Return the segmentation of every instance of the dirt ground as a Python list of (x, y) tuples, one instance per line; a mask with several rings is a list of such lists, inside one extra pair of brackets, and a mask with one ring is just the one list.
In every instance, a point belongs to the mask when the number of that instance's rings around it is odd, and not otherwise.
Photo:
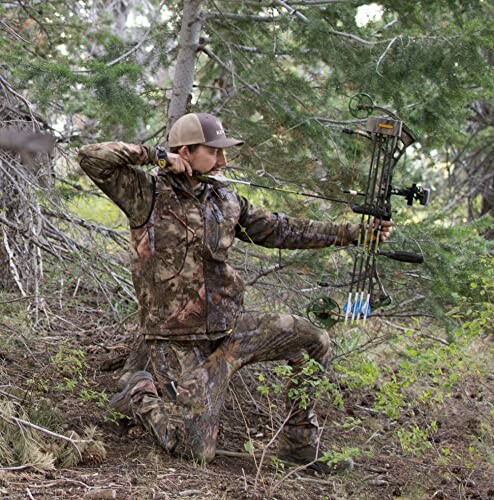
[[(29, 498), (42, 499), (204, 499), (381, 499), (494, 499), (494, 468), (483, 453), (473, 456), (469, 447), (481, 424), (477, 405), (471, 403), (494, 395), (494, 380), (485, 388), (464, 388), (446, 406), (437, 409), (438, 430), (431, 441), (432, 446), (421, 456), (408, 456), (403, 453), (392, 422), (373, 408), (373, 393), (346, 390), (342, 385), (345, 407), (338, 409), (327, 401), (321, 401), (318, 407), (319, 422), (324, 422), (323, 447), (327, 449), (355, 448), (360, 450), (354, 461), (354, 470), (346, 474), (318, 477), (303, 470), (277, 469), (270, 457), (276, 450), (274, 445), (268, 449), (261, 465), (261, 454), (283, 417), (281, 410), (270, 410), (267, 400), (256, 391), (256, 371), (269, 369), (266, 365), (244, 370), (234, 377), (225, 406), (218, 446), (221, 451), (214, 462), (205, 466), (170, 458), (161, 451), (141, 428), (109, 421), (107, 412), (96, 399), (82, 397), (80, 382), (71, 390), (60, 390), (57, 386), (67, 375), (63, 368), (64, 362), (54, 360), (62, 344), (67, 353), (76, 348), (83, 350), (85, 366), (82, 372), (87, 388), (97, 394), (114, 392), (121, 362), (128, 348), (128, 339), (133, 333), (132, 319), (121, 325), (110, 324), (91, 311), (82, 311), (51, 319), (49, 327), (28, 334), (19, 332), (5, 316), (0, 321), (0, 397), (23, 390), (25, 402), (41, 397), (50, 402), (57, 417), (57, 432), (81, 431), (90, 424), (98, 428), (107, 453), (102, 461), (87, 459), (77, 466), (45, 472), (35, 471), (27, 463), (15, 470), (0, 465), (0, 498), (11, 499)], [(446, 446), (451, 450), (451, 459), (446, 463), (440, 463), (438, 449)], [(257, 453), (255, 459), (245, 451), (244, 445), (250, 438)], [(343, 425), (352, 420), (354, 425)]]

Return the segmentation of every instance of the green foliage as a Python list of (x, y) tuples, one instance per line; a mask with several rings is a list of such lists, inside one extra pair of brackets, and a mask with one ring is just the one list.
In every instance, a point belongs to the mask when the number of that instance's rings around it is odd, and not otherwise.
[(463, 295), (460, 299), (459, 308), (455, 311), (451, 311), (450, 314), (463, 320), (462, 331), (458, 331), (456, 337), (460, 337), (468, 341), (468, 339), (479, 337), (484, 337), (490, 333), (491, 329), (492, 319), (494, 316), (494, 257), (491, 255), (485, 255), (478, 258), (476, 269), (471, 275), (470, 288), (471, 293)]
[(84, 387), (80, 391), (79, 397), (82, 401), (86, 402), (91, 401), (95, 401), (97, 406), (102, 409), (106, 408), (109, 399), (108, 395), (104, 392), (95, 391)]
[[(420, 301), (420, 310), (424, 313), (432, 313), (434, 317), (442, 321), (450, 330), (456, 327), (450, 312), (467, 300), (474, 304), (483, 300), (475, 284), (482, 275), (488, 279), (491, 274), (490, 265), (484, 256), (492, 255), (494, 250), (493, 242), (485, 239), (481, 234), (482, 221), (467, 223), (451, 224), (445, 219), (451, 215), (441, 214), (438, 205), (433, 216), (417, 224), (408, 224), (395, 235), (395, 247), (424, 253), (425, 262), (419, 270), (409, 265), (389, 261), (385, 262), (385, 276), (393, 276), (393, 297), (396, 301), (414, 298), (411, 291), (415, 290), (417, 297)], [(400, 280), (395, 280), (398, 275)]]
[(126, 217), (116, 204), (107, 198), (97, 197), (77, 197), (69, 202), (68, 205), (69, 209), (75, 213), (81, 218), (99, 223), (107, 227), (125, 230), (128, 228), (128, 222)]
[(251, 455), (254, 455), (255, 448), (254, 447), (252, 440), (247, 440), (249, 441), (244, 442), (244, 447), (245, 451)]
[[(483, 387), (488, 391), (490, 377), (494, 368), (494, 350), (489, 339), (492, 334), (492, 318), (494, 314), (494, 259), (491, 253), (480, 252), (473, 263), (466, 257), (462, 257), (463, 273), (458, 272), (454, 287), (463, 291), (456, 298), (456, 307), (448, 314), (456, 320), (447, 335), (434, 334), (434, 328), (405, 329), (399, 333), (395, 331), (386, 344), (366, 350), (359, 349), (358, 341), (363, 346), (369, 339), (358, 334), (354, 338), (354, 343), (340, 343), (341, 353), (333, 365), (342, 386), (350, 391), (355, 390), (371, 394), (372, 408), (392, 423), (393, 434), (399, 443), (403, 454), (418, 457), (427, 454), (432, 447), (440, 425), (439, 420), (445, 421), (449, 406), (456, 405), (468, 386), (477, 398), (468, 400), (468, 407), (476, 409), (480, 419), (473, 433), (466, 437), (470, 442), (468, 453), (460, 455), (449, 446), (440, 447), (438, 463), (447, 464), (460, 460), (469, 466), (481, 460), (492, 461), (492, 446), (494, 405), (484, 402)], [(477, 240), (479, 247), (489, 244), (477, 237), (471, 227), (462, 227), (462, 234)], [(361, 426), (359, 419), (352, 419), (342, 424), (346, 430)], [(352, 346), (351, 355), (343, 355), (348, 346)], [(450, 228), (450, 234), (454, 234), (454, 228)]]
[[(78, 391), (78, 397), (84, 402), (94, 401), (99, 408), (106, 408), (108, 400), (108, 395), (104, 392), (95, 391), (91, 386), (90, 382), (87, 378), (87, 372), (89, 367), (85, 359), (85, 353), (82, 349), (69, 346), (68, 344), (62, 343), (54, 357), (50, 361), (57, 371), (63, 378), (63, 383), (57, 384), (57, 389), (62, 392), (70, 392)], [(116, 416), (110, 413), (109, 420), (115, 420)]]
[(376, 396), (376, 403), (375, 408), (378, 409), (383, 410), (386, 415), (391, 418), (397, 419), (401, 413), (401, 412), (407, 405), (403, 391), (409, 384), (409, 380), (399, 381), (392, 375), (390, 380), (384, 381), (380, 386)]
[(305, 409), (310, 401), (316, 400), (324, 396), (329, 397), (333, 404), (342, 409), (343, 403), (342, 397), (337, 387), (324, 373), (324, 369), (319, 363), (312, 359), (305, 353), (303, 364), (298, 371), (294, 371), (293, 366), (289, 365), (277, 365), (273, 370), (275, 381), (269, 383), (264, 374), (258, 373), (258, 379), (262, 384), (257, 387), (258, 392), (262, 395), (268, 397), (272, 394), (279, 395), (286, 388), (288, 397), (292, 400), (297, 407)]
[(100, 62), (89, 63), (87, 73), (80, 73), (72, 70), (69, 65), (63, 63), (45, 62), (39, 63), (35, 61), (20, 72), (19, 77), (31, 80), (35, 79), (36, 85), (31, 90), (42, 112), (46, 112), (55, 94), (72, 100), (73, 112), (84, 113), (90, 118), (98, 117), (104, 128), (111, 128), (117, 125), (123, 127), (123, 132), (131, 135), (142, 119), (149, 113), (149, 105), (135, 92), (135, 87), (141, 76), (141, 67), (135, 64), (121, 64), (109, 67)]
[(94, 16), (99, 7), (91, 2), (85, 7), (78, 5), (66, 10), (56, 1), (44, 2), (42, 12), (34, 11), (28, 6), (18, 11), (11, 9), (5, 19), (15, 27), (16, 20), (32, 13), (33, 19), (28, 17), (24, 24), (25, 31), (20, 33), (33, 45), (19, 43), (19, 38), (9, 38), (13, 31), (4, 32), (0, 37), (0, 47), (7, 47), (2, 52), (10, 81), (17, 88), (27, 87), (30, 100), (36, 102), (39, 111), (51, 117), (53, 123), (62, 118), (58, 110), (54, 113), (53, 101), (64, 102), (64, 112), (71, 115), (79, 113), (89, 118), (97, 118), (102, 124), (102, 138), (108, 130), (119, 128), (121, 133), (132, 135), (136, 128), (149, 113), (149, 105), (140, 95), (138, 88), (143, 82), (143, 66), (127, 58), (116, 64), (112, 62), (133, 46), (123, 41), (120, 36), (112, 33), (112, 26), (102, 9), (98, 21), (94, 23)]
[[(336, 465), (340, 462), (351, 459), (357, 458), (365, 454), (360, 448), (350, 447), (346, 448), (342, 448), (338, 451), (336, 450), (326, 451), (322, 456), (320, 460), (326, 462), (329, 466)], [(365, 453), (366, 456), (371, 456), (371, 453)]]
[(85, 358), (85, 352), (80, 348), (70, 347), (64, 343), (59, 347), (58, 351), (52, 360), (58, 368), (61, 373), (68, 376), (74, 376), (80, 380), (83, 376), (83, 369), (87, 368), (87, 365), (84, 360)]
[(425, 429), (421, 429), (417, 424), (397, 429), (397, 435), (400, 441), (404, 454), (407, 455), (420, 456), (433, 446), (429, 440), (429, 432)]
[[(333, 366), (336, 373), (340, 374), (343, 378), (344, 383), (351, 389), (358, 388), (373, 387), (377, 380), (380, 374), (380, 370), (378, 365), (375, 361), (367, 359), (359, 354), (346, 356), (335, 362)], [(350, 351), (353, 349), (343, 348), (344, 352)]]

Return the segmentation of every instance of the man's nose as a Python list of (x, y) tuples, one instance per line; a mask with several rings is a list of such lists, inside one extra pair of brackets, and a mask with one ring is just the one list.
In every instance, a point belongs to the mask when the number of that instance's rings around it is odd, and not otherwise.
[(222, 167), (226, 165), (227, 164), (225, 152), (222, 150), (218, 150), (217, 153), (217, 158), (216, 165), (220, 167)]

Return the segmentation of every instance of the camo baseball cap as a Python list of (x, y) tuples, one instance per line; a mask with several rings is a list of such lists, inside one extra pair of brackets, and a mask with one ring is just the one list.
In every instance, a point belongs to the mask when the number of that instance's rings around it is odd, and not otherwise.
[(215, 116), (205, 113), (191, 113), (183, 116), (176, 121), (169, 131), (168, 142), (169, 147), (181, 146), (195, 144), (202, 144), (216, 148), (225, 148), (242, 145), (243, 141), (227, 138), (221, 122)]

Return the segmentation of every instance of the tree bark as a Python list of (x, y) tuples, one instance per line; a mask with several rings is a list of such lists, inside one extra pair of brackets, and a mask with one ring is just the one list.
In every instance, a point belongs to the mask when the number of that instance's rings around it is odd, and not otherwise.
[(183, 15), (181, 29), (179, 36), (179, 48), (173, 81), (172, 94), (168, 112), (168, 129), (174, 124), (176, 120), (186, 113), (191, 96), (194, 78), (195, 64), (196, 56), (199, 44), (200, 34), (203, 22), (203, 16), (200, 10), (201, 0), (184, 0)]

